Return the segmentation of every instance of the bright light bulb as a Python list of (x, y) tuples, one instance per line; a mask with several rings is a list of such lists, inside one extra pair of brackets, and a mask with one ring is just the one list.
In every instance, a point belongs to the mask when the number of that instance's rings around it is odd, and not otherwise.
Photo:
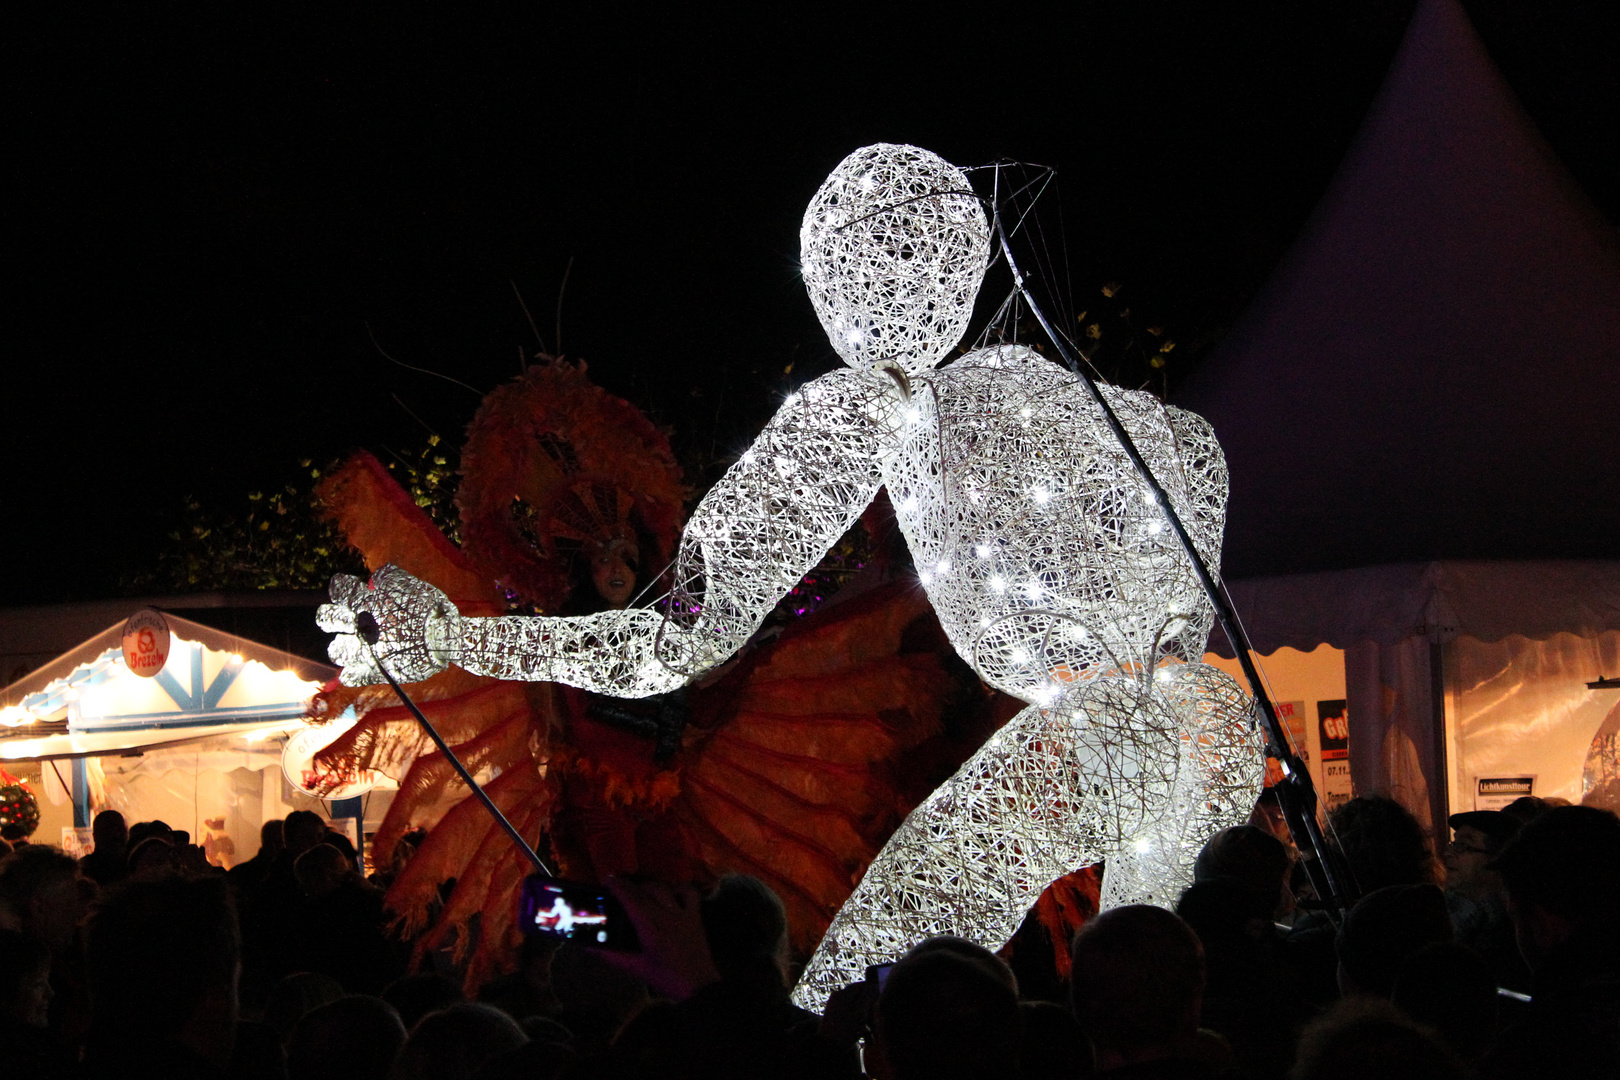
[(845, 333), (845, 339), (848, 344), (855, 345), (860, 344), (863, 338), (862, 332), (858, 329), (853, 329)]
[(1000, 575), (991, 577), (989, 584), (990, 588), (997, 593), (1001, 593), (1005, 591), (1006, 587), (1006, 582)]
[(1029, 582), (1024, 588), (1025, 593), (1031, 601), (1036, 601), (1040, 599), (1042, 591), (1040, 584), (1037, 582)]
[(989, 545), (985, 544), (977, 544), (974, 549), (977, 557), (981, 559), (989, 559), (991, 552)]
[(916, 511), (919, 504), (916, 496), (908, 496), (904, 501), (902, 505), (902, 510), (908, 513)]
[(1026, 407), (1021, 409), (1019, 414), (1021, 418), (1027, 419), (1032, 416), (1032, 409)]
[(927, 571), (923, 571), (919, 573), (919, 579), (924, 586), (930, 585), (933, 579), (931, 574)]
[(1016, 664), (1022, 665), (1028, 663), (1030, 658), (1028, 652), (1022, 648), (1015, 648), (1010, 654), (1010, 659)]
[(1050, 500), (1050, 493), (1044, 488), (1037, 488), (1033, 495), (1034, 500), (1040, 505), (1046, 505)]
[(940, 559), (936, 565), (936, 572), (941, 575), (948, 573), (951, 567), (950, 559)]
[(906, 418), (909, 422), (914, 423), (918, 422), (921, 418), (921, 410), (914, 406), (906, 410)]
[(1150, 524), (1147, 531), (1151, 535), (1157, 535), (1162, 532), (1163, 526), (1163, 522), (1155, 521)]
[(1151, 851), (1153, 845), (1150, 840), (1143, 838), (1135, 841), (1133, 845), (1135, 851), (1140, 854), (1145, 854)]

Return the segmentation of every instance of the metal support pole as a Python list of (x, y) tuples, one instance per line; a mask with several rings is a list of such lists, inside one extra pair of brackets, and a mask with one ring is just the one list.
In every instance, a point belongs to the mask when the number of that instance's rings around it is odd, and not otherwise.
[(1269, 744), (1266, 751), (1281, 763), (1284, 781), (1274, 787), (1287, 824), (1319, 898), (1331, 908), (1343, 913), (1354, 900), (1349, 874), (1334, 865), (1333, 853), (1326, 845), (1316, 818), (1317, 796), (1307, 769), (1292, 750), (1279, 717), (1254, 663), (1249, 642), (1226, 592), (1199, 553), (1166, 492), (1092, 378), (1084, 370), (1030, 292), (1012, 254), (1001, 216), (997, 212), (994, 219), (1001, 249), (1014, 278), (1016, 288), (1041, 326), (1101, 411), (1106, 422), (1170, 524), (1215, 609), (1216, 616), (1236, 654), (1257, 705)]
[(368, 652), (388, 683), (474, 795), (541, 874), (550, 877), (556, 877), (534, 849), (494, 803), (469, 772), (437, 730), (405, 692), (374, 651), (373, 647), (378, 639), (380, 629), (370, 612), (361, 612), (357, 617), (358, 636), (365, 644)]

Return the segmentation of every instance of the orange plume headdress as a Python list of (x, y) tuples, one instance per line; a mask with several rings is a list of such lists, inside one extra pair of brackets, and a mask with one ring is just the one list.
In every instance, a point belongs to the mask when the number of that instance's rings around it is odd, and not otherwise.
[(585, 365), (556, 360), (535, 366), (487, 396), (470, 426), (462, 458), (462, 483), (457, 496), (464, 551), (471, 560), (490, 568), (518, 601), (552, 612), (566, 601), (570, 588), (568, 568), (556, 545), (557, 538), (605, 544), (618, 540), (638, 540), (653, 547), (641, 554), (648, 565), (665, 566), (680, 535), (685, 487), (667, 439), (638, 409), (588, 381)]

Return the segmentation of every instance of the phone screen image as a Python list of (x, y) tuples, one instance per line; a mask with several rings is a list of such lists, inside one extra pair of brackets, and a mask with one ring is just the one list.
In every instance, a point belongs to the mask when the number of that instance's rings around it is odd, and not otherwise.
[(616, 899), (596, 886), (550, 878), (540, 875), (532, 875), (525, 879), (520, 900), (520, 925), (525, 933), (535, 933), (603, 948), (630, 951), (639, 950), (639, 943), (631, 923)]

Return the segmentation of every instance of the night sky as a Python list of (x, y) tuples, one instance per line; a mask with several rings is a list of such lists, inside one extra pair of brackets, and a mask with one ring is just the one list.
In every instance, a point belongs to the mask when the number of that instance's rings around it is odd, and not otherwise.
[[(457, 443), (479, 394), (387, 361), (376, 349), (487, 392), (539, 347), (512, 290), (515, 281), (551, 350), (562, 278), (561, 352), (589, 361), (593, 377), (671, 427), (684, 456), (739, 450), (788, 386), (836, 364), (796, 277), (798, 220), (820, 180), (849, 151), (873, 141), (916, 142), (963, 166), (1005, 157), (1057, 167), (1059, 180), (1039, 210), (1059, 307), (1085, 309), (1105, 281), (1122, 283), (1121, 301), (1186, 344), (1160, 378), (1183, 376), (1242, 310), (1296, 234), (1330, 178), (1400, 41), (1410, 2), (1169, 4), (1071, 3), (1057, 20), (989, 6), (945, 27), (932, 4), (874, 17), (875, 3), (720, 17), (556, 17), (542, 5), (512, 5), (504, 17), (448, 6), (409, 12), (256, 7), (35, 5), (9, 35), (8, 337), (3, 605), (101, 597), (150, 562), (189, 494), (221, 506), (291, 476), (299, 459), (419, 446), (426, 426)], [(1619, 42), (1602, 4), (1488, 0), (1466, 5), (1483, 39), (1555, 151), (1610, 220), (1620, 217), (1620, 97), (1612, 75)]]

